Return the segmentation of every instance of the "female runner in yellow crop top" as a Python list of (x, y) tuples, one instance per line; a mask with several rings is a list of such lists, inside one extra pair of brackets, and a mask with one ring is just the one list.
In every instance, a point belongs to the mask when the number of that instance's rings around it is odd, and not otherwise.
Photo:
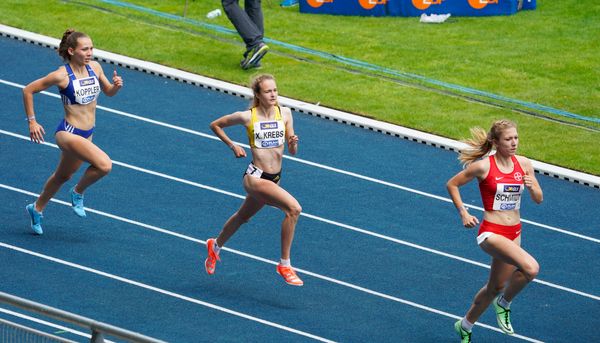
[(291, 110), (286, 107), (280, 107), (277, 100), (278, 96), (275, 80), (271, 75), (264, 74), (256, 77), (251, 84), (254, 95), (253, 103), (251, 109), (226, 115), (212, 122), (210, 127), (221, 140), (231, 148), (236, 158), (246, 157), (246, 153), (243, 148), (237, 145), (228, 137), (223, 129), (230, 126), (239, 125), (245, 126), (248, 134), (252, 155), (252, 161), (244, 174), (243, 183), (247, 195), (239, 210), (228, 219), (218, 237), (207, 240), (208, 256), (205, 263), (207, 274), (213, 274), (219, 257), (219, 250), (237, 230), (261, 209), (265, 205), (270, 205), (281, 209), (285, 215), (281, 230), (281, 258), (276, 270), (289, 285), (302, 286), (303, 282), (296, 274), (290, 263), (290, 252), (296, 224), (302, 209), (297, 200), (279, 185), (284, 147), (286, 141), (290, 155), (295, 155), (298, 148), (298, 138), (294, 132)]

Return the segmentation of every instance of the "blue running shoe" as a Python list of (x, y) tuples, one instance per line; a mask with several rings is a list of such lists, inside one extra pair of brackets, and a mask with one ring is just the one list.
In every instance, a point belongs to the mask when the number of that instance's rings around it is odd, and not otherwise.
[(86, 213), (84, 209), (83, 201), (84, 197), (83, 194), (76, 193), (74, 189), (76, 188), (75, 187), (71, 188), (70, 193), (72, 208), (76, 215), (80, 217), (86, 217)]
[(31, 219), (31, 227), (34, 232), (39, 235), (43, 235), (43, 231), (41, 225), (41, 221), (43, 217), (42, 213), (35, 210), (35, 203), (33, 203), (26, 206), (26, 209)]

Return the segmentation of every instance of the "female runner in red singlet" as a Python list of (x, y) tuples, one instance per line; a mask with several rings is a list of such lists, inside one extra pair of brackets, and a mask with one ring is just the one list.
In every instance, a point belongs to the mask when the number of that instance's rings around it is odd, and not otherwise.
[[(525, 157), (516, 155), (519, 139), (515, 123), (507, 120), (495, 121), (488, 133), (479, 127), (471, 129), (472, 139), (465, 141), (471, 148), (461, 152), (459, 158), (466, 168), (450, 179), (447, 184), (447, 189), (461, 217), (463, 225), (467, 228), (474, 228), (480, 221), (468, 212), (462, 201), (459, 188), (477, 178), (485, 210), (477, 239), (479, 246), (492, 257), (489, 280), (476, 295), (471, 306), (463, 319), (455, 323), (455, 329), (459, 334), (463, 343), (470, 342), (471, 336), (471, 328), (488, 306), (493, 302), (499, 327), (505, 333), (514, 334), (510, 319), (510, 303), (521, 290), (538, 275), (539, 267), (537, 261), (520, 246), (521, 241), (520, 204), (523, 188), (527, 188), (533, 201), (539, 204), (543, 199), (543, 192), (535, 177), (531, 162)], [(485, 158), (481, 158), (491, 151), (494, 146), (497, 152)]]

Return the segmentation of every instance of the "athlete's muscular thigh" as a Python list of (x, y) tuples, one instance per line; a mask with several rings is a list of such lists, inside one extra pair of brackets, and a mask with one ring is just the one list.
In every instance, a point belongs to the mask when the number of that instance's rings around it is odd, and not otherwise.
[(110, 159), (107, 154), (94, 144), (92, 143), (90, 139), (86, 139), (80, 136), (63, 131), (56, 132), (56, 140), (58, 145), (64, 153), (96, 166), (110, 163)]
[(520, 240), (512, 241), (500, 235), (493, 235), (481, 244), (481, 248), (487, 253), (493, 257), (508, 264), (521, 268), (532, 263), (533, 259), (526, 251), (519, 246)]
[(271, 181), (270, 181), (249, 176), (245, 176), (244, 181), (244, 187), (248, 193), (257, 199), (269, 205), (274, 206), (283, 210), (288, 210), (297, 205), (297, 200), (281, 187)]

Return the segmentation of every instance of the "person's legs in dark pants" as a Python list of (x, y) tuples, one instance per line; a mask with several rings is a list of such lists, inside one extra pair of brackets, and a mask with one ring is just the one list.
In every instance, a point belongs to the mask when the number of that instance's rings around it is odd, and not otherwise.
[(264, 33), (264, 22), (262, 10), (261, 5), (261, 0), (245, 0), (245, 11), (250, 19), (254, 24), (256, 28), (260, 34), (258, 38), (260, 42), (262, 42)]
[(246, 51), (244, 54), (244, 58), (241, 62), (242, 69), (247, 69), (259, 66), (260, 60), (269, 49), (262, 41), (264, 32), (263, 17), (261, 6), (261, 0), (245, 0), (245, 7), (243, 11), (239, 5), (239, 0), (222, 0), (222, 5), (227, 16), (238, 32), (246, 45)]

